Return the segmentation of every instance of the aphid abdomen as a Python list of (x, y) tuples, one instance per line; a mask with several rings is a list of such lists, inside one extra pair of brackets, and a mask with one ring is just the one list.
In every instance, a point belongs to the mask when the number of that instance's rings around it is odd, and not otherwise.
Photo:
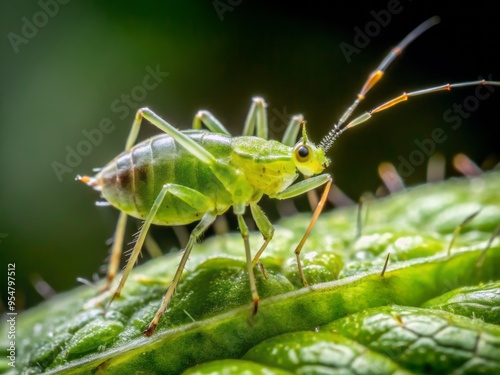
[[(160, 135), (138, 144), (129, 151), (121, 154), (105, 167), (96, 177), (100, 182), (103, 196), (114, 206), (130, 215), (141, 219), (145, 218), (156, 198), (165, 184), (175, 184), (191, 188), (203, 194), (211, 199), (217, 212), (221, 213), (232, 205), (231, 197), (217, 178), (213, 174), (208, 165), (204, 164), (178, 144), (169, 135)], [(184, 202), (171, 194), (167, 194), (152, 223), (163, 225), (178, 225), (190, 223), (201, 219), (205, 212)], [(189, 133), (191, 138), (202, 145), (208, 150), (218, 153), (217, 157), (224, 157), (230, 153), (229, 139), (221, 135), (201, 131)]]

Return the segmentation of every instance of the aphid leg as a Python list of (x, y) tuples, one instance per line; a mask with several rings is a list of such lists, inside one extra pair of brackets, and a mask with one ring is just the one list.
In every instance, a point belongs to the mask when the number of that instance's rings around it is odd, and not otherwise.
[(152, 258), (154, 258), (162, 256), (163, 254), (160, 247), (156, 241), (151, 235), (149, 232), (145, 240), (145, 247), (147, 251)]
[(137, 111), (134, 122), (132, 126), (131, 132), (127, 141), (127, 146), (130, 148), (135, 140), (139, 131), (142, 120), (144, 118), (148, 120), (152, 124), (172, 137), (178, 143), (201, 161), (210, 166), (217, 164), (217, 161), (213, 155), (199, 144), (198, 144), (187, 135), (178, 130), (166, 121), (164, 120), (148, 108), (142, 108)]
[[(110, 302), (110, 305), (113, 299), (119, 297), (122, 289), (132, 269), (135, 264), (140, 253), (150, 226), (155, 216), (167, 193), (170, 193), (196, 209), (207, 212), (212, 210), (213, 206), (213, 202), (207, 197), (197, 191), (180, 185), (171, 184), (167, 184), (162, 187), (162, 189), (156, 198), (147, 216), (140, 231), (133, 249), (128, 260), (120, 282)], [(175, 285), (173, 281), (174, 287), (175, 289)]]
[(264, 239), (264, 242), (254, 257), (252, 261), (252, 268), (258, 264), (260, 269), (266, 279), (267, 275), (263, 266), (259, 260), (261, 255), (264, 251), (273, 237), (275, 229), (260, 207), (256, 204), (251, 204), (250, 206), (252, 215), (255, 222)]
[(480, 176), (483, 172), (480, 167), (476, 164), (468, 157), (464, 153), (460, 153), (455, 155), (452, 162), (455, 169), (462, 174), (467, 177)]
[(282, 141), (282, 143), (286, 145), (291, 147), (294, 146), (297, 141), (297, 137), (301, 128), (301, 126), (304, 121), (304, 120), (303, 116), (299, 114), (292, 117), (285, 131)]
[[(123, 243), (127, 219), (127, 215), (121, 211), (113, 237), (113, 243), (111, 251), (111, 255), (108, 267), (106, 279), (106, 283), (101, 292), (109, 290), (113, 281), (116, 276), (119, 265), (123, 247)], [(129, 151), (136, 142), (142, 117), (138, 112), (135, 119), (127, 139), (125, 147), (125, 151)]]
[(263, 98), (257, 97), (252, 98), (252, 104), (246, 119), (245, 122), (243, 133), (244, 136), (250, 136), (254, 135), (254, 131), (256, 136), (261, 138), (268, 139), (268, 123), (266, 109), (267, 105)]
[(178, 130), (166, 121), (147, 108), (142, 108), (137, 112), (133, 127), (133, 132), (138, 132), (142, 118), (144, 118), (173, 138), (178, 143), (199, 160), (207, 165), (216, 177), (224, 186), (227, 191), (233, 195), (234, 202), (233, 207), (238, 204), (245, 204), (251, 197), (253, 191), (244, 174), (236, 171), (234, 167), (223, 161), (218, 160), (207, 150), (202, 146), (196, 142), (186, 134)]
[[(137, 112), (131, 133), (136, 134), (139, 130), (142, 118), (144, 118), (169, 135), (190, 153), (209, 167), (216, 177), (233, 197), (233, 211), (239, 217), (241, 233), (248, 233), (248, 229), (240, 216), (244, 214), (246, 204), (251, 197), (253, 191), (244, 174), (236, 172), (233, 167), (216, 159), (211, 153), (188, 136), (177, 129), (147, 108), (142, 108)], [(144, 333), (149, 336), (153, 333), (160, 317), (168, 305), (185, 262), (181, 260), (181, 264), (158, 312), (148, 328)], [(262, 128), (258, 127), (257, 131), (260, 136), (267, 135), (267, 118), (265, 112), (265, 104), (262, 100), (254, 99), (257, 114), (249, 117), (252, 118), (256, 116), (261, 120), (252, 120), (260, 124), (265, 123), (264, 129), (266, 134), (262, 134)], [(254, 309), (256, 312), (258, 305), (258, 296), (256, 290), (251, 261), (250, 247), (247, 238), (245, 244), (247, 255), (250, 281), (254, 300)], [(204, 197), (208, 203), (208, 198), (197, 191), (176, 185), (169, 185), (175, 187), (188, 193), (184, 196), (180, 196), (175, 192), (171, 192), (189, 204), (196, 197)], [(213, 205), (205, 210), (202, 203), (193, 202), (192, 206), (203, 212), (210, 212), (214, 209)], [(136, 245), (129, 262), (135, 263), (140, 249)], [(194, 243), (193, 232), (186, 248), (186, 252)], [(123, 277), (128, 276), (131, 266), (128, 264)], [(210, 214), (211, 224), (215, 219), (215, 214)], [(117, 291), (118, 295), (124, 282), (122, 280)], [(150, 218), (148, 225), (152, 222)], [(140, 239), (143, 231), (141, 230)]]
[(116, 276), (118, 269), (122, 252), (126, 225), (127, 221), (127, 214), (121, 211), (119, 217), (113, 238), (113, 246), (112, 244), (110, 259), (108, 264), (106, 280), (105, 286), (100, 290), (101, 293), (106, 291), (110, 289), (113, 281)]
[(335, 185), (333, 183), (327, 199), (335, 206), (339, 207), (350, 206), (356, 203), (354, 201)]
[(137, 238), (133, 249), (129, 257), (119, 284), (112, 297), (109, 303), (110, 305), (114, 299), (119, 297), (122, 289), (132, 269), (135, 264), (140, 253), (148, 231), (156, 213), (160, 206), (171, 185), (165, 185), (160, 192), (156, 198), (154, 203), (145, 220)]
[[(198, 240), (206, 229), (214, 222), (217, 216), (214, 212), (210, 211), (203, 216), (201, 220), (191, 233), (180, 262), (173, 279), (169, 286), (160, 306), (151, 322), (143, 333), (147, 336), (151, 336), (155, 330), (161, 317), (168, 307), (186, 264), (193, 246)], [(198, 193), (196, 194), (200, 195), (202, 194)]]
[(204, 125), (211, 131), (215, 133), (219, 133), (224, 134), (230, 136), (231, 134), (217, 118), (212, 114), (208, 111), (204, 110), (200, 110), (195, 116), (193, 120), (193, 129), (202, 129), (202, 125)]
[[(185, 135), (176, 129), (147, 108), (142, 108), (137, 111), (133, 124), (126, 142), (125, 151), (130, 150), (135, 143), (138, 135), (143, 117), (162, 130), (171, 136), (200, 160), (208, 164), (212, 165), (216, 162), (214, 157), (202, 147)], [(111, 253), (111, 259), (108, 268), (106, 283), (104, 291), (109, 289), (114, 278), (115, 278), (118, 268), (123, 246), (123, 241), (127, 218), (125, 213), (121, 212), (114, 235), (114, 241)], [(215, 118), (205, 111), (202, 115), (200, 121), (202, 119), (206, 120), (205, 125), (209, 124), (212, 128), (222, 132), (229, 133), (225, 129)]]
[(224, 215), (219, 215), (214, 223), (213, 228), (216, 235), (220, 235), (225, 234), (229, 232), (229, 224), (227, 219)]
[(139, 130), (142, 119), (144, 118), (164, 132), (169, 135), (180, 145), (199, 160), (207, 165), (216, 177), (225, 187), (228, 192), (233, 195), (234, 202), (233, 207), (239, 202), (242, 204), (246, 203), (251, 197), (253, 190), (251, 186), (248, 182), (244, 174), (236, 171), (234, 167), (223, 161), (217, 159), (206, 149), (191, 138), (186, 134), (180, 131), (164, 120), (152, 111), (147, 108), (142, 108), (137, 112), (131, 133), (136, 134)]
[(238, 223), (241, 234), (244, 241), (245, 250), (247, 266), (247, 270), (249, 275), (249, 280), (253, 303), (253, 315), (257, 314), (258, 308), (259, 298), (256, 287), (255, 278), (253, 271), (252, 260), (249, 241), (249, 232), (247, 224), (245, 222), (242, 214), (237, 214)]
[(181, 226), (173, 226), (172, 229), (181, 247), (183, 247), (186, 245), (189, 238), (190, 233), (188, 229), (184, 226), (180, 225)]
[(402, 178), (399, 174), (396, 168), (392, 163), (384, 162), (379, 165), (378, 170), (379, 175), (390, 194), (406, 189)]
[(323, 208), (328, 195), (328, 193), (332, 184), (332, 179), (330, 175), (326, 174), (322, 174), (310, 178), (299, 182), (299, 183), (292, 185), (280, 193), (276, 195), (276, 199), (285, 199), (292, 198), (305, 193), (318, 187), (326, 184), (324, 191), (318, 204), (314, 212), (310, 223), (304, 235), (295, 250), (295, 253), (297, 260), (298, 271), (302, 279), (305, 286), (308, 286), (308, 283), (303, 272), (300, 257), (300, 252), (316, 221)]
[(440, 153), (436, 152), (430, 156), (427, 166), (427, 173), (426, 182), (432, 182), (443, 181), (445, 178), (446, 161), (444, 156)]

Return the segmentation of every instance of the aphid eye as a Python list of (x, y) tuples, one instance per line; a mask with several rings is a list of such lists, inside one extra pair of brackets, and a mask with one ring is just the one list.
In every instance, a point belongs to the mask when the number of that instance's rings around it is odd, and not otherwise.
[(305, 146), (300, 146), (297, 150), (297, 154), (299, 158), (300, 159), (304, 159), (308, 157), (309, 155), (309, 148)]

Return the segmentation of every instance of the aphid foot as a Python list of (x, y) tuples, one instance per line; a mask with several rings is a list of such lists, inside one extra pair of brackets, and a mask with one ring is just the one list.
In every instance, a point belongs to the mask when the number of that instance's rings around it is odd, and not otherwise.
[(254, 317), (257, 314), (258, 310), (259, 298), (255, 298), (253, 301), (254, 306), (252, 314)]
[(157, 326), (158, 325), (153, 322), (149, 324), (147, 329), (142, 332), (145, 336), (149, 337), (154, 333)]

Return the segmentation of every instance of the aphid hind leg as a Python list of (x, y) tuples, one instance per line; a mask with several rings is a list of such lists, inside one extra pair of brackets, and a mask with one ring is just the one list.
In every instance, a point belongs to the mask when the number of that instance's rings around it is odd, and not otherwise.
[[(150, 226), (167, 193), (170, 193), (183, 201), (200, 212), (212, 212), (214, 209), (214, 204), (209, 198), (195, 190), (180, 185), (170, 184), (165, 184), (162, 188), (155, 200), (144, 222), (128, 260), (119, 284), (110, 302), (111, 303), (114, 298), (119, 297), (125, 283), (132, 269), (135, 264), (140, 253)], [(176, 282), (174, 278), (173, 285), (175, 289)]]
[(144, 118), (161, 130), (172, 137), (178, 143), (201, 161), (211, 166), (217, 163), (215, 157), (205, 149), (194, 141), (187, 135), (178, 130), (170, 124), (148, 108), (142, 108), (137, 111), (133, 125), (127, 142), (127, 146), (132, 145), (136, 138), (139, 131), (142, 120)]
[(185, 133), (178, 130), (166, 121), (147, 108), (142, 108), (137, 113), (133, 126), (137, 133), (142, 119), (144, 118), (164, 132), (169, 135), (180, 145), (199, 160), (207, 165), (216, 177), (225, 187), (228, 192), (233, 195), (234, 203), (243, 203), (248, 201), (253, 193), (253, 189), (246, 179), (246, 177), (227, 162), (219, 160), (201, 145), (197, 143)]
[(332, 182), (331, 176), (327, 174), (317, 175), (290, 186), (275, 197), (278, 199), (286, 199), (295, 197), (303, 194), (325, 184), (326, 184), (324, 191), (314, 212), (310, 223), (305, 233), (296, 248), (295, 253), (297, 261), (298, 271), (302, 279), (305, 286), (308, 286), (308, 283), (303, 272), (302, 265), (300, 259), (300, 252), (314, 226), (314, 225), (322, 210), (326, 201)]
[(168, 307), (179, 281), (193, 247), (203, 233), (215, 220), (217, 216), (212, 210), (203, 215), (201, 220), (191, 233), (187, 244), (184, 250), (182, 257), (172, 281), (169, 286), (160, 306), (151, 322), (143, 333), (147, 336), (151, 336), (155, 330), (161, 317)]
[[(164, 120), (148, 108), (141, 108), (137, 113), (133, 126), (137, 133), (143, 118), (144, 118), (161, 130), (172, 137), (175, 141), (200, 161), (208, 166), (217, 179), (222, 183), (224, 187), (233, 197), (233, 207), (244, 207), (254, 194), (254, 189), (247, 180), (246, 176), (227, 162), (223, 160), (216, 159), (210, 152), (191, 138), (187, 134), (180, 131)], [(235, 211), (236, 214), (241, 213)]]

